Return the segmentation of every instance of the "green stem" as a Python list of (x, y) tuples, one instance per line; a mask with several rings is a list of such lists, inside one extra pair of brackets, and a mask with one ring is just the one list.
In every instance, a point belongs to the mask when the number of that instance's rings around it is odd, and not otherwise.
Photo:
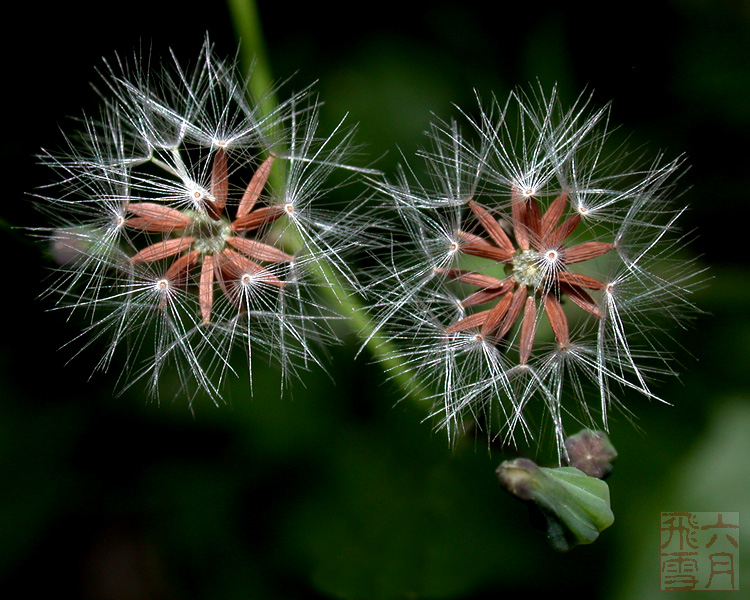
[(376, 330), (375, 324), (368, 318), (366, 309), (358, 297), (348, 293), (341, 284), (338, 277), (329, 264), (321, 262), (316, 264), (319, 271), (318, 277), (327, 283), (323, 287), (327, 296), (339, 307), (339, 311), (346, 319), (352, 331), (363, 338), (368, 340), (366, 347), (401, 390), (415, 400), (426, 400), (426, 392), (417, 385), (403, 362), (398, 356), (396, 346), (386, 337)]
[[(317, 263), (316, 277), (322, 282), (325, 293), (339, 308), (353, 332), (368, 340), (367, 349), (402, 390), (415, 400), (424, 400), (427, 394), (417, 386), (409, 374), (408, 368), (398, 356), (395, 346), (384, 336), (376, 331), (376, 325), (367, 317), (367, 312), (360, 299), (348, 293), (331, 266), (325, 263)], [(258, 10), (255, 0), (227, 0), (230, 13), (237, 37), (240, 41), (240, 58), (243, 69), (248, 73), (252, 68), (252, 76), (249, 82), (249, 92), (255, 100), (261, 102), (261, 109), (267, 114), (277, 106), (276, 95), (269, 92), (274, 88)], [(302, 240), (296, 240), (292, 242), (298, 249), (302, 247)]]
[(261, 103), (261, 108), (265, 114), (270, 113), (278, 103), (275, 97), (270, 65), (257, 6), (255, 0), (227, 0), (231, 19), (234, 25), (235, 33), (240, 43), (240, 61), (244, 73), (252, 72), (252, 76), (248, 82), (249, 93), (255, 100)]

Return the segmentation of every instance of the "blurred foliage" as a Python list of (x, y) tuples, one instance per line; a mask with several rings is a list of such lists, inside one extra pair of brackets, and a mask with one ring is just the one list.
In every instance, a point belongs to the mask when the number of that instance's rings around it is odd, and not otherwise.
[[(662, 511), (677, 510), (702, 511), (727, 511), (740, 512), (740, 551), (750, 543), (750, 535), (744, 519), (750, 512), (750, 465), (746, 459), (750, 454), (750, 396), (734, 398), (720, 398), (713, 409), (706, 431), (678, 460), (674, 468), (652, 486), (641, 500), (641, 511), (655, 515)], [(621, 555), (632, 558), (627, 564), (614, 568), (614, 577), (620, 583), (611, 587), (618, 592), (612, 598), (624, 600), (646, 600), (660, 597), (659, 587), (650, 585), (653, 580), (653, 565), (658, 562), (658, 532), (653, 525), (654, 520), (626, 514), (622, 537)], [(746, 552), (741, 552), (735, 570), (739, 578), (739, 590), (745, 589), (743, 578), (750, 570), (750, 558)], [(670, 592), (670, 596), (682, 599), (692, 597), (685, 592)]]
[[(290, 5), (259, 1), (273, 75), (297, 89), (317, 80), (328, 128), (347, 112), (368, 152), (386, 172), (421, 143), (432, 113), (444, 118), (454, 114), (453, 102), (471, 112), (475, 94), (504, 96), (517, 84), (559, 82), (562, 97), (571, 102), (584, 89), (593, 90), (598, 104), (613, 99), (613, 119), (647, 155), (687, 153), (692, 167), (683, 180), (691, 210), (683, 226), (697, 231), (692, 251), (711, 269), (712, 281), (694, 300), (706, 312), (674, 337), (682, 345), (683, 379), (660, 390), (673, 407), (626, 398), (637, 428), (622, 417), (613, 419), (610, 435), (620, 455), (609, 483), (616, 521), (595, 543), (559, 556), (528, 523), (526, 510), (501, 490), (493, 470), (514, 453), (469, 439), (450, 450), (442, 434), (433, 432), (422, 408), (398, 402), (399, 394), (365, 355), (352, 362), (355, 341), (333, 351), (331, 377), (315, 371), (291, 394), (279, 399), (275, 372), (260, 368), (252, 401), (239, 381), (224, 406), (147, 403), (137, 389), (113, 397), (113, 374), (88, 377), (96, 347), (66, 364), (74, 351), (64, 346), (80, 329), (37, 297), (44, 289), (45, 260), (39, 248), (3, 224), (0, 232), (6, 253), (2, 300), (6, 328), (0, 350), (0, 575), (3, 589), (23, 588), (25, 596), (60, 595), (90, 599), (191, 598), (496, 598), (510, 593), (577, 593), (590, 598), (647, 598), (659, 593), (659, 511), (676, 509), (741, 511), (742, 524), (750, 514), (749, 433), (750, 279), (743, 227), (749, 212), (748, 192), (750, 9), (747, 2), (670, 0), (609, 3), (594, 11), (576, 3), (529, 3), (385, 2), (358, 8), (322, 3)], [(6, 113), (1, 163), (8, 191), (0, 215), (4, 224), (39, 226), (29, 193), (50, 176), (32, 160), (39, 147), (59, 144), (58, 124), (98, 104), (88, 85), (102, 56), (130, 53), (140, 45), (162, 54), (168, 46), (189, 61), (208, 29), (222, 54), (233, 55), (237, 43), (223, 2), (194, 8), (169, 2), (135, 0), (125, 5), (100, 5), (94, 17), (89, 3), (24, 4), (8, 36)], [(543, 464), (551, 455), (521, 450)], [(750, 526), (744, 524), (741, 544), (747, 549)]]

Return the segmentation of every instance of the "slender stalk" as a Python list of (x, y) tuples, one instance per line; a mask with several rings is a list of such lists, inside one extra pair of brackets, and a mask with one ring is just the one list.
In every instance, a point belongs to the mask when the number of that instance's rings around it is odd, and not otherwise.
[(256, 101), (260, 102), (263, 112), (267, 114), (273, 110), (277, 103), (272, 79), (272, 75), (258, 9), (255, 0), (227, 0), (228, 5), (236, 36), (240, 42), (240, 60), (244, 74), (252, 71), (253, 75), (248, 82), (249, 93)]
[(427, 395), (416, 383), (403, 363), (398, 357), (395, 345), (379, 332), (376, 331), (375, 324), (368, 318), (366, 310), (358, 297), (347, 292), (341, 284), (338, 277), (329, 264), (322, 262), (315, 262), (316, 276), (321, 280), (327, 282), (322, 288), (346, 320), (354, 334), (368, 340), (366, 347), (382, 366), (384, 370), (399, 387), (403, 391), (415, 400), (425, 400)]
[[(316, 263), (317, 268), (316, 277), (326, 284), (321, 286), (346, 319), (354, 333), (368, 339), (367, 349), (402, 390), (415, 400), (422, 400), (426, 398), (426, 393), (418, 387), (410, 376), (407, 367), (398, 357), (395, 346), (383, 335), (375, 331), (375, 324), (367, 317), (367, 312), (359, 298), (347, 292), (337, 275), (329, 265), (322, 263)], [(277, 102), (275, 94), (268, 94), (273, 88), (273, 82), (259, 14), (255, 0), (227, 0), (236, 35), (240, 41), (240, 62), (247, 73), (251, 68), (253, 75), (249, 82), (249, 92), (256, 101), (260, 101), (262, 110), (267, 113), (274, 109)], [(302, 248), (302, 240), (287, 240), (294, 249)]]

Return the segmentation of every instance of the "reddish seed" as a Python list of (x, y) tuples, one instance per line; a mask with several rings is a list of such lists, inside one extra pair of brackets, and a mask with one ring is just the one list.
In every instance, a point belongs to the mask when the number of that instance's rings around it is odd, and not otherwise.
[[(229, 300), (238, 306), (242, 298), (236, 283), (248, 285), (253, 280), (280, 288), (284, 287), (284, 282), (276, 275), (259, 263), (282, 263), (294, 259), (291, 255), (271, 245), (247, 238), (242, 235), (278, 219), (284, 212), (284, 206), (270, 206), (255, 208), (270, 173), (273, 157), (269, 157), (258, 168), (247, 187), (229, 228), (238, 235), (225, 236), (222, 223), (209, 226), (197, 218), (191, 218), (179, 210), (156, 203), (145, 202), (129, 204), (128, 209), (134, 216), (125, 219), (126, 226), (152, 233), (192, 233), (181, 237), (168, 238), (143, 248), (130, 258), (133, 263), (153, 262), (165, 259), (173, 259), (159, 285), (166, 289), (172, 284), (184, 285), (189, 281), (190, 273), (200, 265), (198, 281), (198, 300), (203, 323), (210, 322), (214, 305), (215, 282)], [(225, 149), (219, 148), (214, 154), (209, 192), (212, 199), (196, 191), (196, 200), (202, 200), (206, 215), (215, 221), (221, 221), (227, 204), (229, 191), (229, 167)], [(206, 228), (205, 238), (198, 232)], [(169, 302), (166, 296), (161, 303)]]
[(565, 348), (569, 343), (569, 327), (559, 296), (569, 298), (577, 307), (601, 319), (602, 312), (586, 290), (600, 290), (606, 285), (595, 278), (566, 270), (566, 266), (601, 256), (613, 248), (613, 244), (596, 241), (586, 242), (566, 248), (564, 244), (580, 223), (580, 213), (574, 213), (560, 223), (568, 204), (568, 195), (562, 192), (541, 215), (537, 199), (513, 189), (511, 193), (511, 210), (515, 245), (489, 211), (474, 201), (469, 201), (469, 207), (490, 240), (480, 235), (460, 232), (461, 243), (458, 250), (465, 254), (512, 265), (517, 253), (529, 250), (532, 245), (557, 267), (549, 277), (553, 280), (546, 281), (536, 289), (527, 288), (512, 277), (501, 280), (481, 273), (459, 269), (439, 269), (439, 273), (466, 284), (480, 288), (462, 300), (461, 304), (466, 307), (497, 301), (493, 308), (468, 315), (446, 328), (446, 332), (453, 333), (478, 328), (483, 339), (490, 334), (497, 339), (504, 338), (520, 317), (519, 356), (520, 364), (526, 364), (530, 358), (533, 347), (537, 321), (536, 295), (540, 297), (558, 343)]

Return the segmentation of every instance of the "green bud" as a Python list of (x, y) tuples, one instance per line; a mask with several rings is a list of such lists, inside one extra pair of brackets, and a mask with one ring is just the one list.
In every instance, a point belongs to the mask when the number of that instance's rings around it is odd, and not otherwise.
[(504, 489), (521, 500), (527, 503), (532, 513), (532, 520), (535, 516), (546, 529), (550, 543), (556, 550), (566, 551), (579, 544), (588, 544), (596, 540), (599, 534), (615, 521), (610, 506), (609, 488), (604, 481), (587, 475), (574, 467), (547, 468), (539, 466), (529, 459), (520, 458), (501, 463), (496, 472)]

